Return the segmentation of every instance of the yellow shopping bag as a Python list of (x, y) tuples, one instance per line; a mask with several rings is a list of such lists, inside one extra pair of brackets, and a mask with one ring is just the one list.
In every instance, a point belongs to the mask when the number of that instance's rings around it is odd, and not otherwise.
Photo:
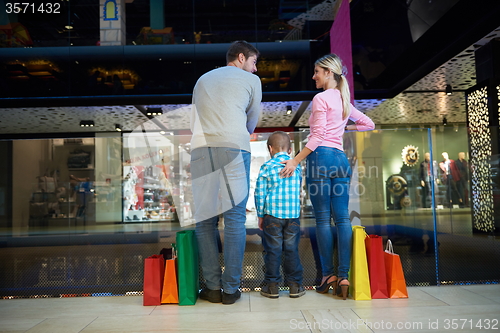
[(350, 287), (350, 293), (354, 300), (371, 300), (371, 293), (367, 259), (366, 253), (365, 240), (367, 236), (364, 226), (353, 226), (353, 233), (352, 252), (351, 261), (350, 278), (351, 282)]

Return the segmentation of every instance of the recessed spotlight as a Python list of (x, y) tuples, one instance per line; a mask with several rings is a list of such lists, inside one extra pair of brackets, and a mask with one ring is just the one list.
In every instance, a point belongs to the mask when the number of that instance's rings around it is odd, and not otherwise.
[(94, 127), (95, 125), (94, 121), (92, 120), (81, 120), (80, 122), (80, 126), (83, 127)]
[(119, 132), (123, 131), (122, 130), (122, 128), (120, 124), (115, 124), (115, 130)]
[(163, 115), (163, 111), (161, 107), (148, 107), (146, 113), (146, 115), (151, 116)]

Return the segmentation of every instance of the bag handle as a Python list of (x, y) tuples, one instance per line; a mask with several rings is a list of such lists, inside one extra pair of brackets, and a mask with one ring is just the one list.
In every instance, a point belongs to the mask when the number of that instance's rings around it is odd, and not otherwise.
[(392, 243), (390, 239), (388, 239), (386, 245), (385, 253), (386, 252), (393, 254), (394, 252)]
[(177, 251), (176, 244), (174, 243), (171, 244), (172, 248), (172, 259), (176, 259), (177, 257)]
[(367, 234), (364, 226), (358, 225), (354, 225), (353, 227), (352, 225), (353, 232), (357, 229), (362, 229), (362, 231), (365, 237), (368, 237), (368, 234)]

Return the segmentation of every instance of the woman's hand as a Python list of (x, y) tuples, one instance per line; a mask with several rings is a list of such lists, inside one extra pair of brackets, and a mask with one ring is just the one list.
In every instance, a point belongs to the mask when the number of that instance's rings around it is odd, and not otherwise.
[(281, 162), (283, 164), (285, 164), (285, 166), (280, 172), (280, 176), (284, 178), (287, 178), (292, 176), (295, 171), (296, 167), (297, 169), (298, 162), (294, 159), (289, 159), (289, 160)]

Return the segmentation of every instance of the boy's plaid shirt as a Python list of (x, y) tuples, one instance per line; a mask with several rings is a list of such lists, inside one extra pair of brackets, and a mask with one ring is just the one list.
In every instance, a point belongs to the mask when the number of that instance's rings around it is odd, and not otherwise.
[(300, 199), (302, 174), (300, 165), (298, 165), (293, 175), (288, 178), (281, 178), (279, 173), (285, 165), (279, 162), (289, 160), (290, 156), (285, 152), (280, 152), (275, 154), (273, 158), (266, 162), (261, 166), (258, 178), (256, 183), (255, 196), (255, 203), (258, 217), (263, 217), (267, 214), (279, 218), (298, 218), (300, 215)]

